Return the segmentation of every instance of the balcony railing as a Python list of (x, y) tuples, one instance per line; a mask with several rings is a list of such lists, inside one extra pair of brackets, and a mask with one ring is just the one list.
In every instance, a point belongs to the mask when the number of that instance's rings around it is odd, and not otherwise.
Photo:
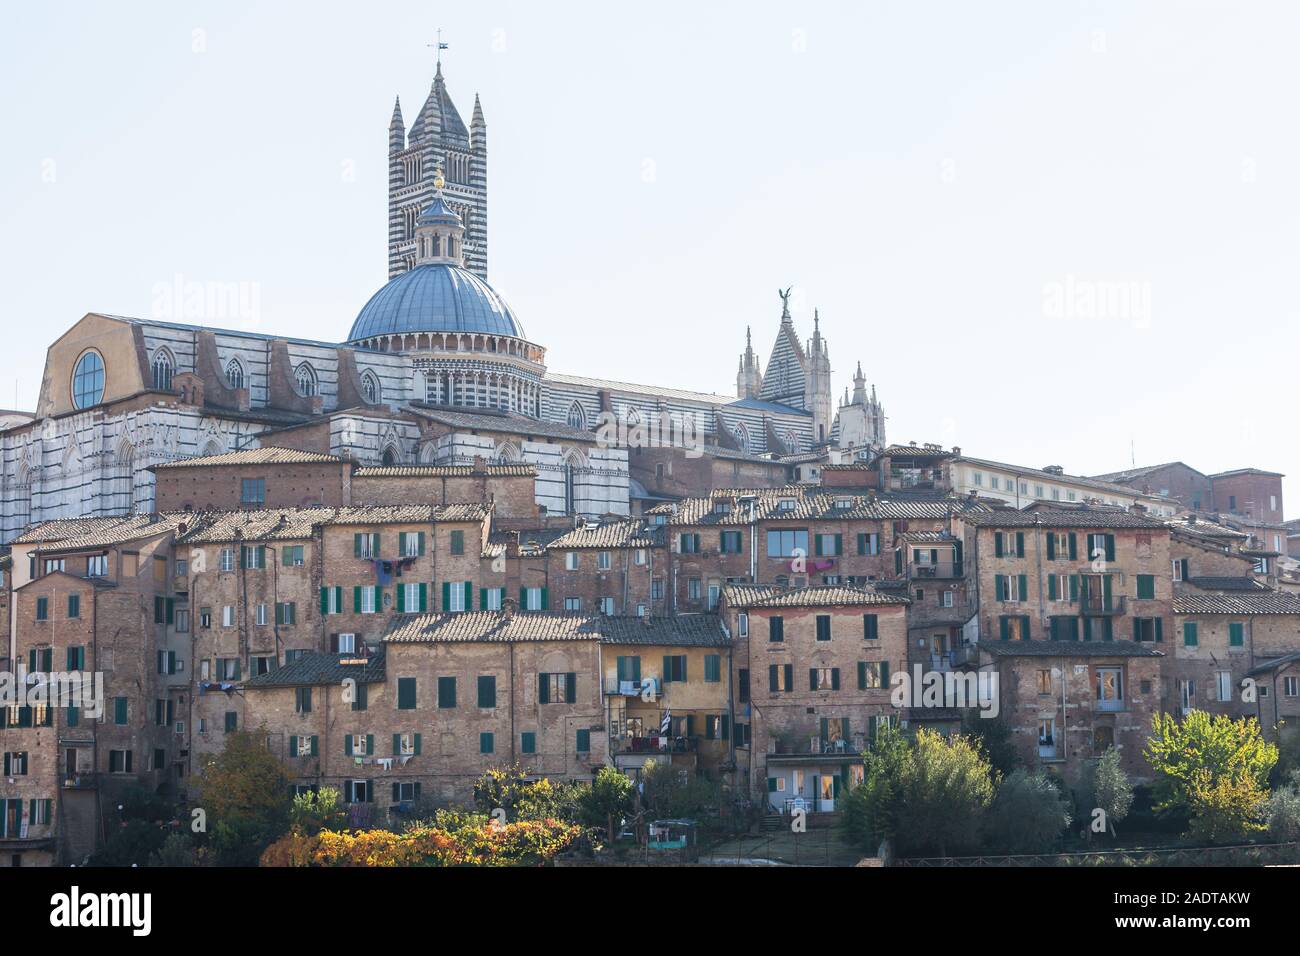
[(1121, 712), (1126, 710), (1125, 701), (1122, 699), (1103, 699), (1096, 702), (1096, 708), (1098, 712)]
[(632, 736), (615, 738), (615, 748), (618, 753), (691, 753), (697, 751), (699, 739), (695, 737)]
[(1123, 615), (1125, 611), (1125, 596), (1113, 596), (1108, 599), (1101, 595), (1090, 594), (1080, 598), (1079, 603), (1080, 613), (1087, 615)]
[(952, 579), (964, 577), (964, 562), (954, 561), (942, 561), (929, 564), (909, 564), (909, 579), (913, 580), (924, 579)]
[(956, 647), (948, 654), (951, 666), (958, 667), (978, 662), (979, 654), (979, 649), (977, 644), (969, 644)]
[(65, 776), (63, 783), (63, 789), (83, 790), (95, 789), (97, 785), (97, 774), (94, 772), (83, 772)]
[(659, 678), (650, 677), (639, 680), (621, 680), (614, 678), (606, 678), (605, 683), (605, 694), (612, 696), (639, 697), (649, 689), (656, 697), (662, 695), (664, 688)]

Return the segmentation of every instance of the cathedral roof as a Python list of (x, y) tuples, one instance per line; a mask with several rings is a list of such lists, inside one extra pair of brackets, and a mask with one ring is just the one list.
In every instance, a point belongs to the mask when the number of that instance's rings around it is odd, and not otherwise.
[(360, 312), (348, 336), (349, 342), (392, 334), (428, 332), (464, 332), (493, 334), (524, 338), (525, 333), (509, 306), (486, 282), (469, 272), (449, 263), (425, 263), (395, 276), (373, 296)]

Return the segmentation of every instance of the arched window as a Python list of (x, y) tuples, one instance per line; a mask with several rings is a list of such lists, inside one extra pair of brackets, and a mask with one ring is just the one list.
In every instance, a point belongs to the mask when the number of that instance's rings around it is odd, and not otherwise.
[(749, 453), (750, 449), (749, 438), (747, 431), (743, 423), (738, 423), (732, 430), (733, 436), (742, 452)]
[(641, 424), (641, 418), (639, 413), (635, 407), (628, 407), (624, 417), (627, 425), (630, 426)]
[(587, 424), (586, 415), (582, 406), (579, 402), (575, 401), (571, 404), (567, 418), (567, 423), (570, 427), (581, 430), (587, 430)]
[(303, 396), (309, 397), (317, 395), (317, 377), (311, 365), (304, 362), (297, 367), (295, 374), (298, 390)]
[(154, 355), (152, 365), (154, 389), (170, 391), (172, 387), (172, 382), (175, 369), (175, 362), (170, 352), (165, 348), (159, 348)]
[(382, 456), (382, 462), (383, 466), (388, 467), (396, 466), (400, 460), (398, 452), (393, 446), (389, 445), (385, 449)]
[(379, 381), (372, 371), (367, 370), (362, 376), (362, 388), (363, 394), (367, 402), (373, 404), (379, 403), (381, 398), (381, 389)]
[(495, 458), (497, 462), (505, 464), (514, 463), (521, 461), (521, 456), (519, 451), (511, 442), (505, 442), (496, 448)]
[(72, 387), (74, 405), (78, 408), (86, 408), (97, 404), (102, 400), (105, 384), (105, 368), (102, 356), (96, 351), (92, 350), (84, 353), (78, 360), (74, 368)]
[(244, 387), (244, 371), (241, 363), (236, 358), (232, 358), (226, 367), (225, 373), (228, 381), (229, 386), (233, 389), (239, 389)]

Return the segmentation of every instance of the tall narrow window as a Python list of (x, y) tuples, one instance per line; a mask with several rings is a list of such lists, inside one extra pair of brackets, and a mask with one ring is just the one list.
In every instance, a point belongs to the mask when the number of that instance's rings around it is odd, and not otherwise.
[(155, 353), (152, 365), (153, 373), (154, 389), (171, 391), (175, 367), (174, 360), (166, 348), (160, 348)]

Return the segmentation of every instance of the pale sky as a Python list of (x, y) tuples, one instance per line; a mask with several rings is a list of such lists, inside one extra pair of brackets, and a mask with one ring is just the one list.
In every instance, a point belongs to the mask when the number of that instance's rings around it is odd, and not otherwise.
[(395, 94), (412, 121), (432, 81), (435, 29), (444, 29), (444, 76), (467, 123), (478, 91), (489, 127), (489, 274), (556, 371), (732, 394), (747, 324), (765, 362), (779, 323), (778, 288), (793, 284), (796, 325), (806, 339), (819, 307), (840, 395), (858, 359), (886, 405), (889, 439), (943, 442), (976, 456), (1092, 474), (1138, 465), (1181, 459), (1206, 472), (1251, 465), (1289, 473), (1287, 496), (1300, 495), (1300, 454), (1286, 407), (1299, 308), (1292, 287), (1300, 242), (1300, 141), (1295, 99), (1300, 87), (1300, 5), (1283, 2), (1126, 2), (498, 3), (170, 2), (11, 4), (0, 40), (0, 316), (0, 406), (34, 407), (46, 346), (88, 310), (157, 318), (173, 282), (242, 283), (248, 306), (234, 315), (173, 314), (178, 320), (337, 341), (386, 276), (386, 132)]

